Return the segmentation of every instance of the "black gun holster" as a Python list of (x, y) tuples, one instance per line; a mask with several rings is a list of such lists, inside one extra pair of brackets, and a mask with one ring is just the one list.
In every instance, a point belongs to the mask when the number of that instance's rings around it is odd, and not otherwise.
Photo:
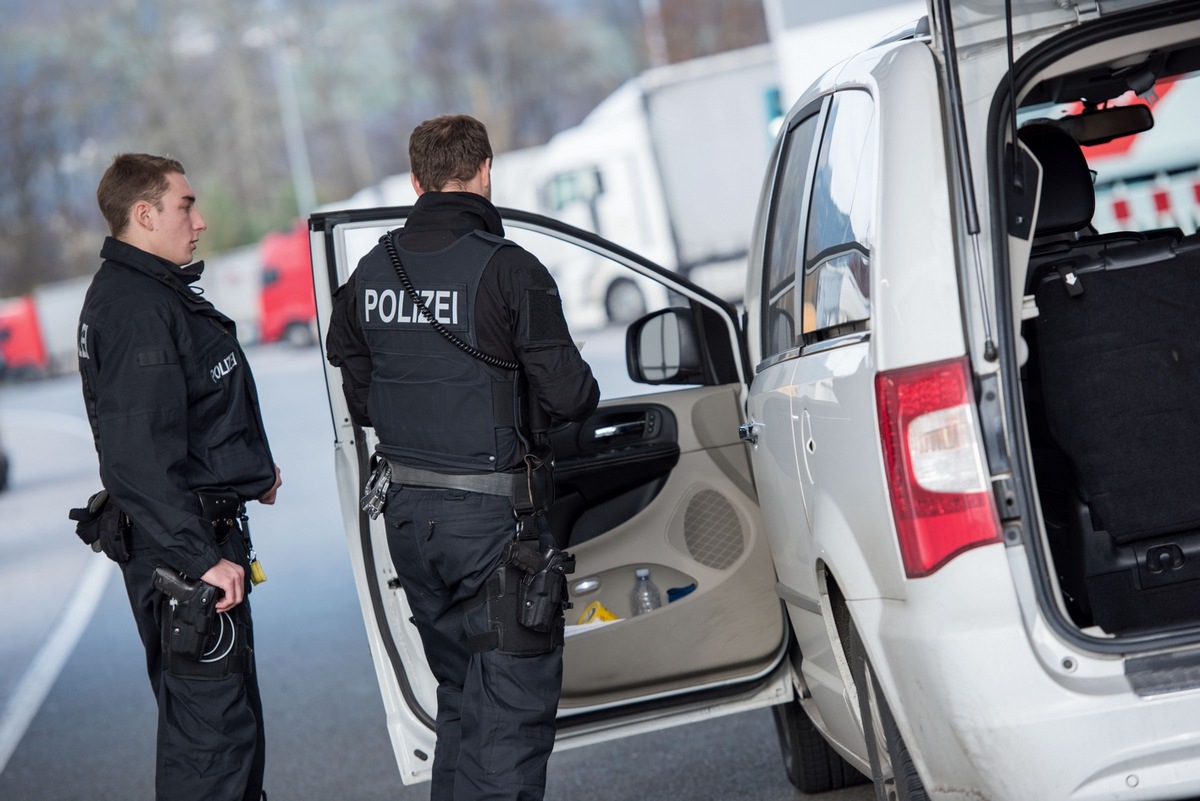
[(469, 637), (469, 645), (473, 653), (494, 650), (506, 655), (529, 656), (544, 654), (563, 644), (564, 627), (563, 610), (570, 608), (565, 577), (574, 572), (575, 562), (573, 555), (550, 547), (543, 555), (536, 550), (536, 541), (517, 538), (506, 543), (500, 564), (475, 597), (466, 603), (467, 610), (485, 604), (490, 631)]
[(193, 679), (225, 679), (234, 673), (245, 672), (249, 665), (248, 633), (244, 624), (239, 621), (241, 615), (236, 607), (233, 612), (216, 613), (216, 605), (222, 593), (218, 588), (199, 580), (187, 579), (167, 567), (158, 566), (153, 574), (152, 586), (163, 593), (161, 642), (165, 668), (175, 676)]

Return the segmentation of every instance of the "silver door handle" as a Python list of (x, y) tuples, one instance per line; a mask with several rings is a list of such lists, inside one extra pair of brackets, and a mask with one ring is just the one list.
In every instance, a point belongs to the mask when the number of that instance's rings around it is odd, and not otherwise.
[(756, 444), (758, 439), (758, 434), (761, 428), (759, 424), (755, 422), (747, 422), (739, 426), (739, 439), (750, 444)]
[(647, 423), (643, 420), (638, 421), (629, 422), (600, 427), (596, 428), (593, 434), (593, 438), (598, 440), (643, 432)]

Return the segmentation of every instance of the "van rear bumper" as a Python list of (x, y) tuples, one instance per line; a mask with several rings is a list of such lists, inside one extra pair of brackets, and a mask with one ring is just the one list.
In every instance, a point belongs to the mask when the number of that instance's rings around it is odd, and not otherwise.
[(997, 544), (966, 553), (929, 578), (907, 581), (905, 600), (869, 599), (848, 601), (868, 653), (931, 798), (1024, 801), (1031, 799), (1068, 799), (1072, 801), (1180, 799), (1200, 797), (1200, 689), (1141, 697), (1132, 689), (1121, 657), (1086, 653), (1054, 636), (1037, 614), (1024, 623), (1018, 601), (1019, 572), (1024, 556)]

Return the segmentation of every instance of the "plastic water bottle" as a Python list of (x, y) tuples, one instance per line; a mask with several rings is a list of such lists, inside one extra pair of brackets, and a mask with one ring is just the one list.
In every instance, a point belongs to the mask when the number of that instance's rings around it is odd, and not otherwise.
[(661, 593), (650, 577), (650, 570), (646, 568), (638, 568), (635, 572), (635, 583), (630, 596), (632, 609), (632, 616), (637, 616), (654, 610), (661, 606), (662, 602)]

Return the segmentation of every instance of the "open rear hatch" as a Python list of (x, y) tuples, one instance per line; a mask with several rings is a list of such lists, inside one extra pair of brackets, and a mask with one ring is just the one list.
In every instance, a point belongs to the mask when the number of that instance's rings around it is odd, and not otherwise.
[[(1129, 655), (1195, 644), (1200, 638), (1200, 414), (1195, 398), (1200, 397), (1200, 237), (1196, 232), (1200, 195), (1200, 143), (1194, 135), (1195, 111), (1200, 100), (1200, 8), (1194, 3), (1105, 2), (1101, 0), (1062, 9), (1052, 2), (1014, 2), (1014, 21), (1016, 127), (1011, 121), (1007, 80), (992, 104), (989, 131), (993, 176), (1003, 176), (993, 195), (997, 288), (1012, 290), (995, 307), (1013, 311), (998, 327), (1011, 406), (1010, 429), (1028, 442), (1028, 460), (1014, 465), (1017, 496), (1025, 498), (1025, 521), (1040, 518), (1040, 525), (1026, 526), (1046, 618), (1055, 631), (1091, 650)], [(1155, 692), (1200, 683), (1200, 659), (1184, 659), (1176, 676), (1165, 679), (1154, 656), (1126, 660), (1126, 671), (1138, 691)], [(1003, 2), (956, 4), (954, 27), (975, 43), (1004, 40)], [(1058, 18), (1065, 31), (1022, 51), (1022, 34)], [(1021, 146), (1015, 159), (1010, 145), (1014, 126)], [(988, 8), (999, 12), (998, 22), (983, 19)]]

